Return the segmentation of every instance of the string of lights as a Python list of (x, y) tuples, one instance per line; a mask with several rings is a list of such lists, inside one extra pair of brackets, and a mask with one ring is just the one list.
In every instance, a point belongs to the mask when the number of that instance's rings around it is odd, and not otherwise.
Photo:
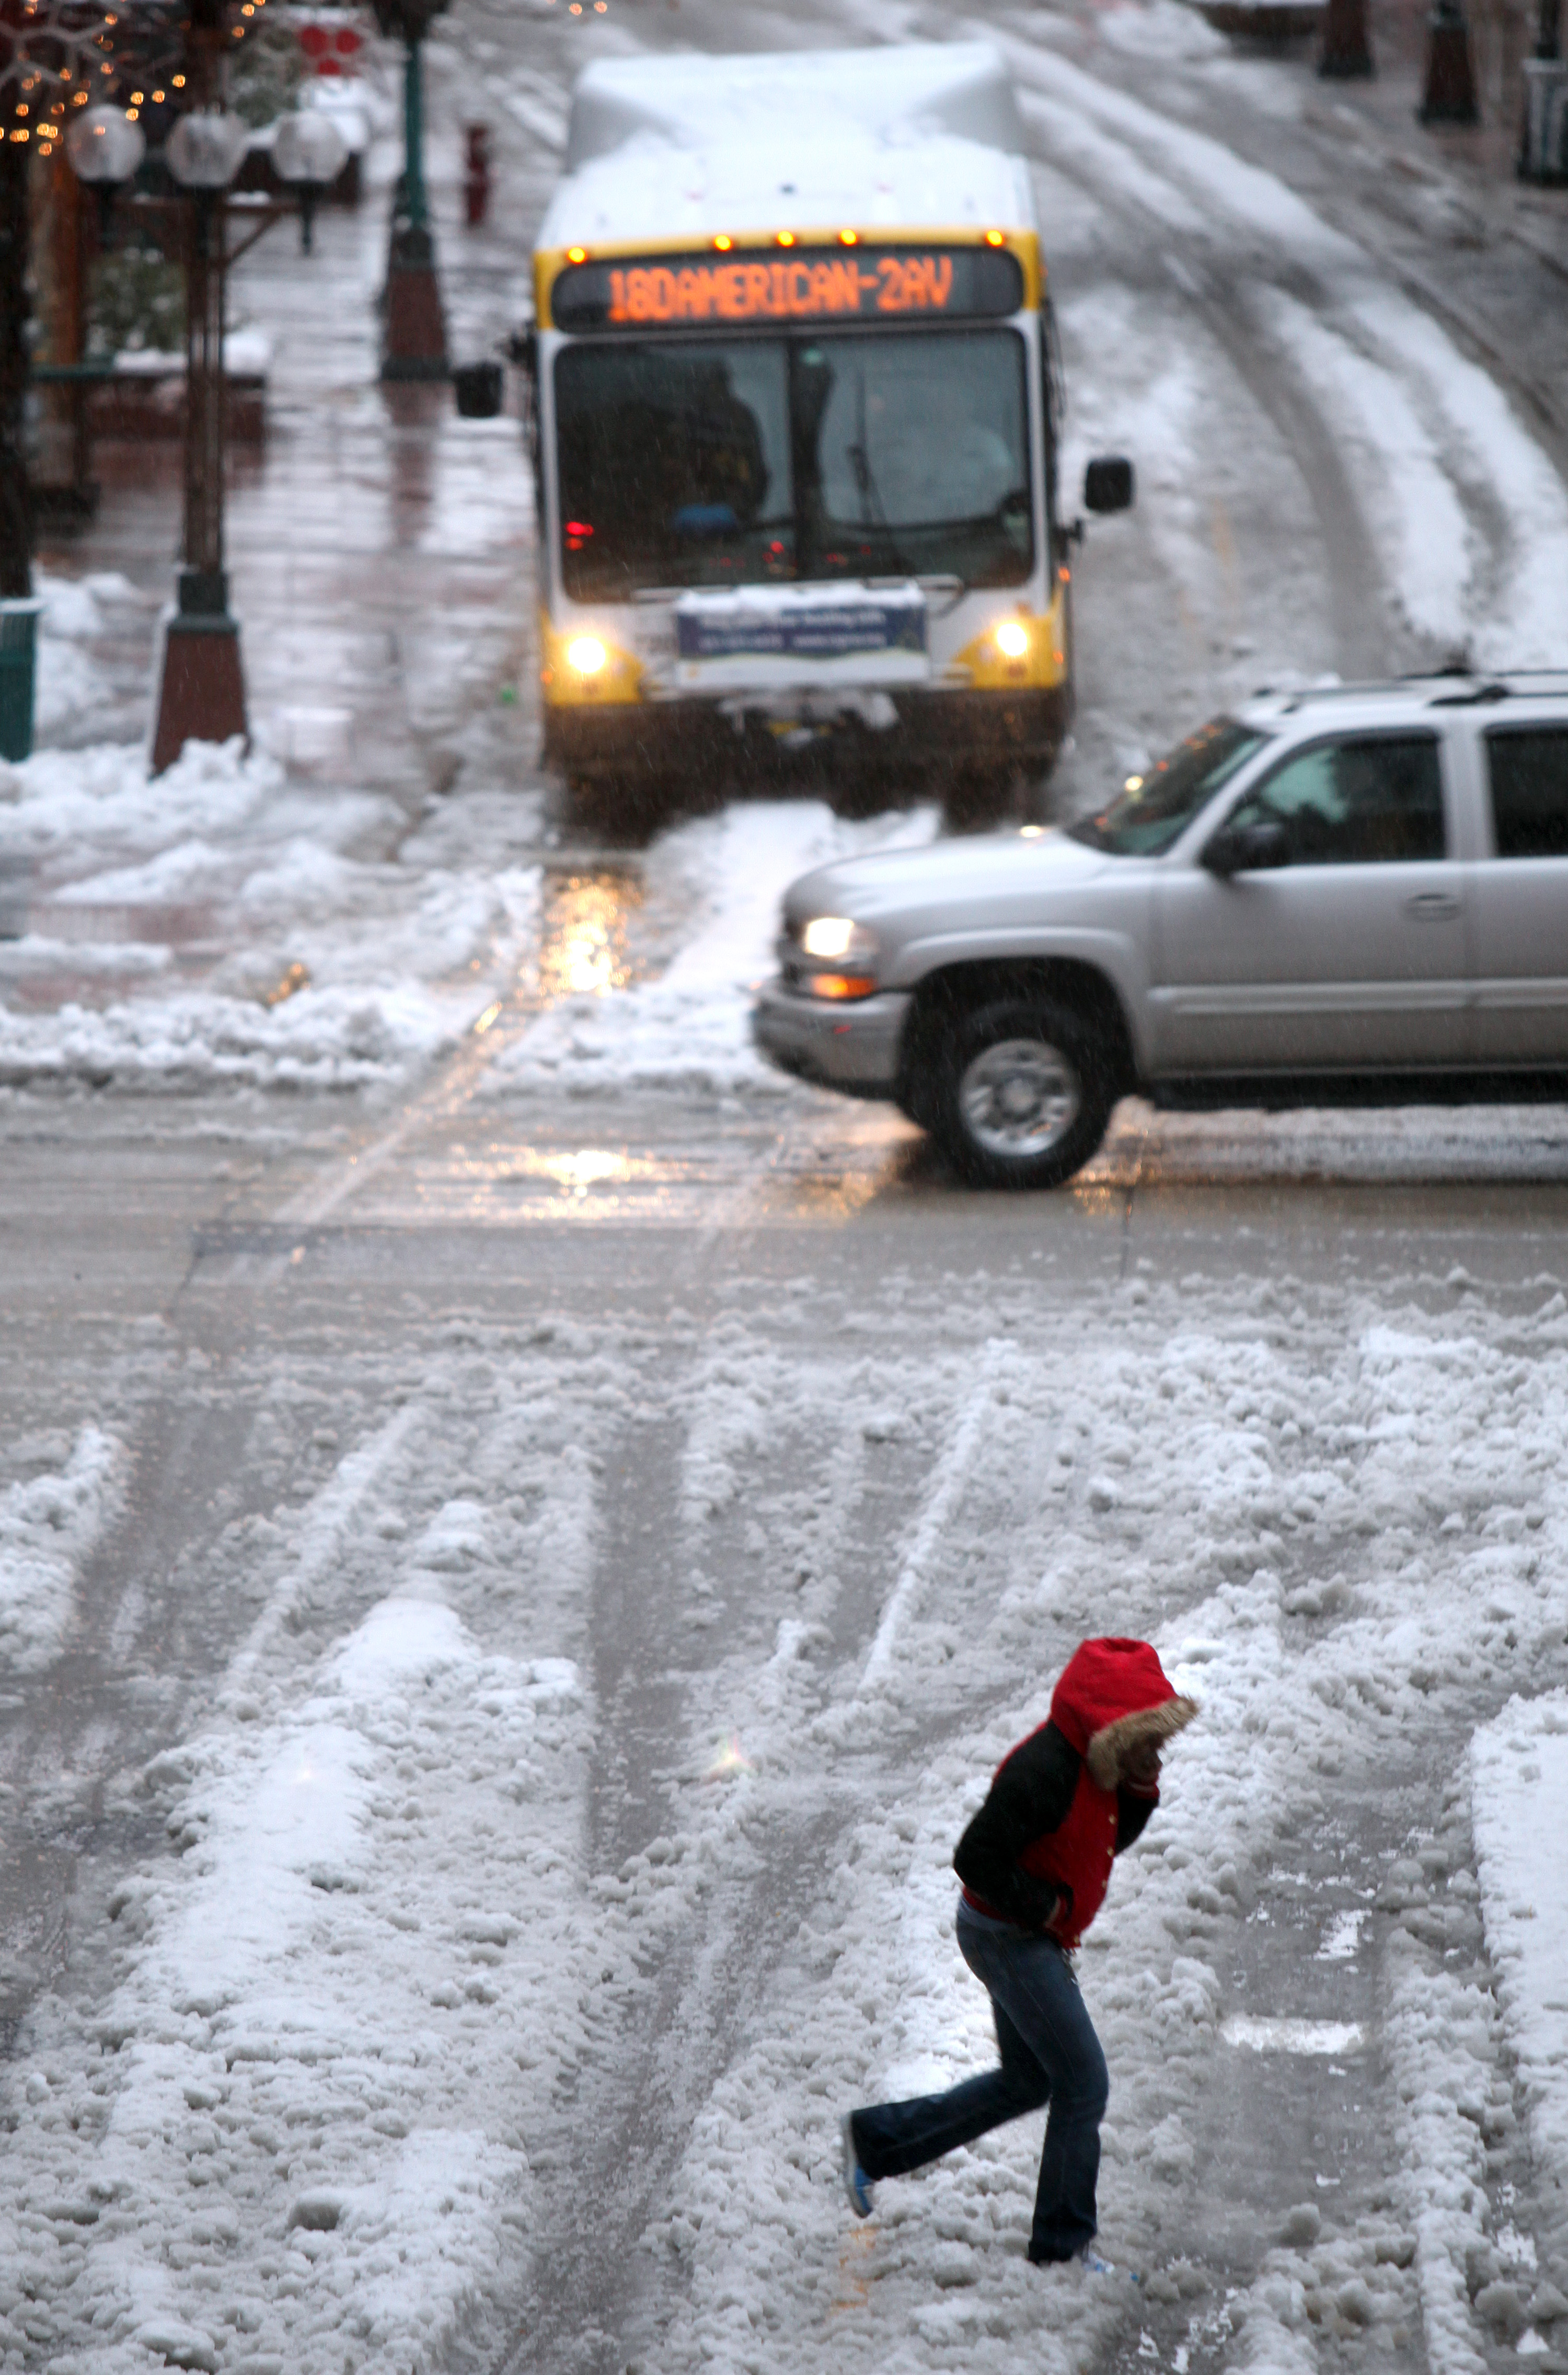
[[(108, 7), (100, 0), (0, 0), (0, 141), (9, 148), (50, 147), (62, 137), (74, 111), (94, 103), (112, 103), (144, 126), (150, 146), (158, 148), (184, 106), (187, 77), (181, 65), (191, 12), (186, 0), (121, 0)], [(268, 0), (228, 0), (226, 34), (236, 45), (258, 30)]]

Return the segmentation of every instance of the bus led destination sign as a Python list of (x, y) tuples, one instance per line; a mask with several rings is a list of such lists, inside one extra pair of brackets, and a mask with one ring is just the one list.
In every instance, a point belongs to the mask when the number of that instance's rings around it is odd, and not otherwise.
[(1013, 255), (992, 248), (867, 245), (851, 250), (799, 248), (784, 256), (756, 252), (715, 259), (712, 254), (585, 263), (562, 271), (552, 288), (551, 309), (556, 326), (566, 331), (634, 330), (712, 324), (784, 324), (859, 319), (1000, 317), (1014, 313), (1023, 302), (1022, 273)]

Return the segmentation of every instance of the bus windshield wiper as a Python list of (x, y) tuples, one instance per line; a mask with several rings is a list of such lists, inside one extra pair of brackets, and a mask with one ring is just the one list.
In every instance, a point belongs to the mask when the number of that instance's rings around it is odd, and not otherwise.
[(887, 518), (871, 465), (867, 445), (866, 396), (866, 377), (863, 366), (857, 372), (856, 411), (857, 442), (846, 447), (846, 455), (861, 501), (863, 526), (878, 528), (886, 539), (890, 556), (899, 569), (908, 574), (914, 574)]

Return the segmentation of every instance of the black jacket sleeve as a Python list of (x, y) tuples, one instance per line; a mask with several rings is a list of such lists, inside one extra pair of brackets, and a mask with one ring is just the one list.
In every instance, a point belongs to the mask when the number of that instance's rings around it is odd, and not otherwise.
[(955, 1852), (954, 1864), (961, 1882), (1002, 1918), (1032, 1930), (1044, 1929), (1066, 1892), (1021, 1870), (1017, 1860), (1034, 1840), (1058, 1827), (1067, 1815), (1077, 1790), (1080, 1759), (1055, 1725), (1048, 1723), (1017, 1748), (998, 1771), (986, 1800), (966, 1829)]
[(1145, 1792), (1124, 1783), (1118, 1787), (1118, 1821), (1115, 1851), (1118, 1855), (1140, 1837), (1159, 1800), (1157, 1788)]

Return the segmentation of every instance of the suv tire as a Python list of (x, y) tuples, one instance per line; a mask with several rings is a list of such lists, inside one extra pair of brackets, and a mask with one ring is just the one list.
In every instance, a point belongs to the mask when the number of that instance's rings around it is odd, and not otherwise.
[(1065, 1004), (1043, 997), (1002, 999), (954, 1019), (937, 1059), (931, 1133), (961, 1176), (975, 1184), (1018, 1189), (1052, 1188), (1068, 1179), (1089, 1161), (1101, 1143), (1120, 1089), (1113, 1050), (1103, 1031), (1090, 1018)]

